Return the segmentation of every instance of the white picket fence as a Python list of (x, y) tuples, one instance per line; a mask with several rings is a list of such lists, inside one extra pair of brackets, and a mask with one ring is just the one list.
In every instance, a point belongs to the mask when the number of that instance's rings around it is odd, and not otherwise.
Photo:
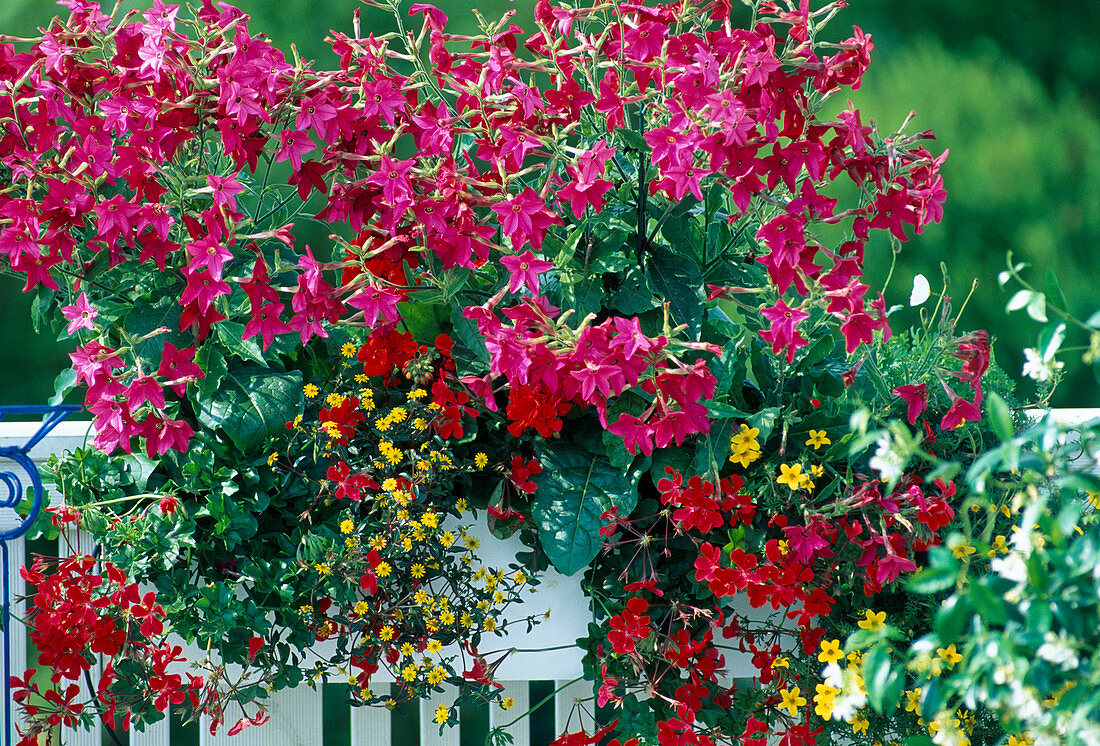
[[(567, 728), (593, 727), (592, 685), (578, 680), (581, 676), (581, 651), (573, 646), (577, 638), (583, 636), (591, 616), (589, 604), (580, 590), (579, 577), (565, 577), (551, 571), (544, 577), (537, 594), (514, 615), (523, 616), (551, 609), (551, 619), (528, 633), (517, 633), (494, 648), (519, 648), (497, 668), (497, 676), (516, 705), (509, 711), (494, 707), (489, 710), (488, 727), (503, 726), (532, 705), (530, 682), (542, 682), (543, 689), (558, 690), (553, 700), (553, 733), (532, 732), (531, 721), (525, 718), (507, 728), (517, 746), (545, 745)], [(259, 728), (249, 728), (235, 736), (211, 736), (206, 723), (199, 723), (198, 740), (199, 746), (321, 746), (337, 742), (358, 746), (411, 746), (415, 744), (394, 740), (395, 714), (380, 708), (346, 708), (346, 721), (341, 715), (342, 731), (322, 728), (322, 690), (302, 687), (274, 695), (269, 708), (271, 722)], [(432, 721), (437, 704), (452, 705), (457, 692), (446, 692), (419, 703), (419, 743), (423, 746), (464, 746), (463, 726), (447, 729), (440, 735), (438, 725)], [(51, 454), (74, 449), (90, 441), (88, 422), (63, 422), (30, 453), (39, 465)], [(506, 566), (520, 548), (518, 542), (501, 541), (482, 531), (482, 557), (486, 563)], [(179, 746), (171, 742), (168, 720), (129, 735), (129, 746)], [(0, 447), (22, 445), (38, 428), (38, 423), (0, 421)], [(9, 625), (12, 671), (20, 674), (27, 666), (27, 645), (23, 626), (17, 622)], [(9, 581), (13, 600), (25, 592), (19, 569), (25, 559), (25, 547), (20, 540), (9, 544)], [(64, 731), (62, 737), (63, 746), (106, 746), (112, 742), (97, 731)], [(726, 657), (730, 679), (755, 675), (749, 656), (727, 648)], [(1057, 409), (1058, 420), (1068, 423), (1080, 423), (1100, 416), (1100, 409)], [(0, 510), (0, 531), (13, 526), (16, 520), (13, 511)], [(75, 536), (76, 543), (87, 542), (86, 536)], [(13, 613), (19, 614), (23, 607), (13, 604)], [(11, 466), (0, 462), (0, 472)], [(89, 552), (92, 546), (79, 546)]]

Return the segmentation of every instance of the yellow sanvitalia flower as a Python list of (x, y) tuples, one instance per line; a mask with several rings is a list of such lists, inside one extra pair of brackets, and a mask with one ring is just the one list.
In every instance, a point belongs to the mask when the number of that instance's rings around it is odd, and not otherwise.
[(424, 577), (426, 573), (426, 570), (423, 564), (419, 563), (414, 563), (410, 569), (410, 575), (414, 578), (419, 579)]
[(319, 388), (315, 385), (311, 383), (307, 383), (303, 388), (303, 392), (307, 398), (315, 398), (319, 393)]
[(427, 650), (434, 654), (438, 654), (442, 649), (442, 643), (438, 640), (431, 640), (427, 645)]
[(357, 615), (362, 616), (369, 612), (370, 606), (368, 602), (361, 600), (355, 604), (354, 610)]
[(955, 644), (951, 643), (947, 648), (937, 648), (937, 654), (940, 659), (944, 661), (949, 669), (954, 667), (954, 665), (962, 661), (963, 657), (957, 652)]
[(515, 700), (511, 697), (506, 697), (501, 700), (500, 705), (502, 709), (507, 710), (514, 706)]
[(871, 610), (865, 610), (865, 618), (857, 623), (860, 628), (873, 631), (882, 628), (885, 624), (885, 612), (875, 612)]
[(389, 641), (393, 639), (396, 633), (395, 629), (391, 626), (387, 625), (382, 628), (379, 632), (379, 638), (384, 641)]
[(341, 355), (345, 358), (351, 358), (356, 355), (357, 349), (355, 345), (349, 342), (345, 343), (341, 346)]
[(802, 473), (802, 464), (796, 463), (792, 465), (782, 464), (780, 466), (781, 474), (776, 479), (777, 484), (785, 484), (793, 491), (797, 491), (801, 487), (804, 477)]
[(354, 529), (354, 522), (349, 519), (344, 519), (340, 524), (340, 529), (341, 533), (346, 534), (350, 534)]
[(953, 548), (952, 551), (953, 555), (958, 559), (963, 559), (976, 552), (976, 548), (966, 543), (961, 543)]
[(448, 721), (450, 714), (449, 710), (445, 705), (440, 705), (436, 708), (435, 715), (435, 722), (442, 724)]
[(474, 460), (476, 468), (483, 468), (487, 465), (489, 460), (487, 454), (480, 452), (475, 455)]
[(840, 643), (838, 639), (829, 640), (823, 641), (821, 645), (821, 651), (818, 655), (819, 661), (829, 664), (837, 662), (845, 656), (840, 648)]
[(411, 682), (416, 679), (418, 670), (416, 664), (409, 664), (402, 669), (401, 674), (402, 678), (407, 682)]
[(816, 685), (816, 694), (814, 698), (815, 706), (815, 713), (820, 717), (827, 719), (831, 718), (834, 707), (836, 697), (841, 690), (823, 683)]
[(805, 444), (812, 447), (816, 450), (823, 446), (830, 445), (831, 441), (824, 430), (811, 430), (809, 432), (809, 436)]
[(789, 690), (785, 689), (780, 691), (782, 701), (778, 704), (779, 709), (787, 709), (790, 715), (793, 717), (797, 716), (798, 709), (807, 704), (807, 700), (801, 696), (801, 692), (799, 686)]

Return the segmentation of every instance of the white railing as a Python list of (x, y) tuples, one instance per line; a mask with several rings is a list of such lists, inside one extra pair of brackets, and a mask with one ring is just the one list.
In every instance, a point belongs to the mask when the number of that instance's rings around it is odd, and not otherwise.
[[(506, 637), (496, 648), (516, 647), (522, 651), (540, 650), (544, 652), (515, 652), (497, 668), (497, 676), (516, 705), (507, 712), (495, 706), (488, 711), (488, 723), (463, 721), (459, 727), (445, 730), (442, 737), (433, 719), (437, 704), (453, 704), (457, 692), (447, 692), (419, 702), (419, 713), (402, 717), (418, 720), (420, 746), (463, 746), (470, 742), (469, 730), (504, 725), (531, 706), (531, 690), (550, 691), (563, 687), (553, 699), (553, 718), (522, 719), (508, 728), (516, 746), (537, 746), (550, 741), (565, 730), (593, 726), (591, 702), (585, 708), (575, 707), (576, 700), (591, 698), (592, 685), (573, 681), (581, 676), (581, 650), (569, 647), (584, 634), (592, 613), (580, 587), (579, 576), (565, 577), (551, 571), (517, 616), (551, 610), (551, 618), (530, 632)], [(395, 714), (380, 708), (344, 708), (336, 725), (323, 724), (323, 690), (301, 687), (274, 695), (270, 705), (271, 722), (259, 728), (250, 728), (231, 738), (224, 735), (211, 736), (206, 723), (199, 723), (197, 742), (200, 746), (327, 746), (333, 743), (347, 743), (351, 746), (416, 746), (407, 739), (395, 740), (393, 734), (402, 727)], [(51, 455), (80, 447), (90, 442), (88, 422), (63, 422), (30, 452), (39, 465)], [(507, 565), (520, 548), (518, 542), (502, 541), (482, 531), (482, 558), (489, 564)], [(141, 733), (130, 733), (129, 746), (181, 746), (171, 741), (169, 721), (164, 720)], [(9, 544), (9, 580), (13, 599), (26, 592), (19, 570), (27, 553), (21, 540)], [(22, 445), (38, 428), (38, 423), (0, 422), (0, 447)], [(25, 628), (16, 621), (9, 628), (13, 672), (20, 673), (28, 666)], [(730, 678), (752, 677), (756, 672), (748, 655), (727, 648), (726, 659)], [(62, 736), (63, 746), (108, 746), (99, 731), (65, 731)], [(1057, 409), (1058, 420), (1069, 423), (1080, 423), (1100, 416), (1100, 409)], [(0, 511), (0, 531), (15, 520), (11, 511)], [(531, 722), (546, 724), (534, 730), (544, 731), (551, 721), (554, 732), (532, 732)], [(13, 613), (19, 616), (25, 607), (13, 603)], [(417, 731), (416, 723), (406, 722), (406, 731)], [(76, 543), (87, 542), (87, 536), (76, 536)]]

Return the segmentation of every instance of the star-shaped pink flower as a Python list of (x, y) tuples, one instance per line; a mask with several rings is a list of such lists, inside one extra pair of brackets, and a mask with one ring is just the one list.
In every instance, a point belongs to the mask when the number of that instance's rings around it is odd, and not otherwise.
[(68, 335), (72, 335), (79, 329), (84, 328), (94, 331), (94, 320), (100, 315), (89, 303), (86, 293), (82, 292), (78, 297), (75, 304), (63, 308), (62, 312), (65, 318), (69, 320), (67, 331)]
[(540, 285), (539, 275), (554, 267), (553, 263), (537, 258), (529, 249), (519, 256), (503, 256), (500, 261), (510, 273), (509, 292), (516, 293), (524, 286), (528, 287), (536, 296), (539, 292)]

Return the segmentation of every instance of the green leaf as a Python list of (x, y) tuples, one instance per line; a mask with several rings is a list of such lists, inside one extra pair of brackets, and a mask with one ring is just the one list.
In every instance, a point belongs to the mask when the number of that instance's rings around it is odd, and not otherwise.
[(701, 331), (705, 296), (703, 289), (703, 277), (695, 263), (680, 254), (662, 249), (655, 250), (647, 267), (650, 288), (663, 300), (669, 302), (670, 315), (675, 325), (686, 324), (691, 339), (698, 339)]
[(759, 442), (762, 444), (770, 437), (778, 421), (780, 411), (778, 407), (769, 407), (751, 415), (746, 419), (749, 426), (754, 428), (758, 428), (760, 432), (758, 438)]
[(696, 451), (692, 466), (692, 470), (694, 474), (717, 480), (717, 473), (721, 471), (729, 455), (730, 441), (735, 426), (732, 420), (711, 421), (710, 430), (705, 436), (700, 436), (696, 442)]
[(258, 449), (272, 435), (280, 430), (303, 409), (301, 372), (275, 372), (251, 364), (228, 370), (215, 392), (201, 392), (196, 401), (199, 421), (209, 428), (222, 428), (236, 446), (244, 451)]
[(1008, 619), (1004, 598), (992, 590), (987, 579), (983, 578), (969, 584), (969, 592), (975, 608), (986, 622), (992, 626), (1003, 625)]
[(907, 589), (910, 593), (923, 594), (932, 594), (945, 590), (955, 584), (957, 577), (955, 568), (941, 567), (927, 567), (915, 575), (907, 584)]
[(638, 479), (649, 461), (645, 459), (626, 476), (613, 466), (604, 454), (594, 452), (571, 440), (564, 440), (545, 446), (538, 455), (543, 471), (534, 478), (538, 487), (534, 498), (532, 512), (546, 554), (555, 567), (565, 575), (572, 575), (586, 567), (595, 557), (603, 543), (599, 531), (606, 524), (600, 515), (617, 505), (622, 516), (628, 516), (638, 502)]
[(631, 266), (624, 274), (619, 277), (620, 284), (618, 290), (613, 293), (609, 300), (609, 305), (614, 309), (624, 314), (631, 315), (636, 315), (657, 307), (659, 303), (650, 288), (643, 272), (636, 266)]
[(603, 295), (603, 285), (602, 278), (590, 276), (583, 278), (572, 284), (571, 291), (567, 295), (567, 300), (576, 311), (578, 319), (583, 319), (588, 313), (597, 313), (602, 309)]
[(648, 144), (640, 133), (630, 129), (623, 128), (619, 128), (614, 131), (614, 136), (617, 140), (621, 140), (625, 146), (642, 153), (648, 152), (649, 148)]
[(465, 375), (469, 374), (478, 375), (482, 374), (489, 368), (490, 356), (486, 348), (484, 339), (478, 332), (476, 324), (462, 315), (463, 307), (459, 302), (452, 302), (451, 313), (451, 321), (453, 332), (454, 346), (453, 355), (459, 375)]
[(51, 406), (58, 405), (62, 403), (65, 397), (77, 384), (77, 373), (72, 367), (63, 369), (55, 378), (54, 387), (54, 393), (48, 402)]
[(671, 446), (655, 450), (652, 456), (652, 464), (649, 471), (651, 480), (655, 485), (662, 479), (667, 477), (665, 469), (670, 466), (676, 471), (682, 474), (688, 469), (692, 462), (693, 456), (692, 450), (686, 447)]
[(141, 341), (134, 345), (134, 353), (145, 361), (154, 369), (160, 364), (164, 343), (169, 342), (179, 348), (187, 347), (191, 342), (191, 336), (182, 333), (177, 329), (181, 309), (175, 298), (161, 297), (154, 301), (144, 297), (136, 300), (122, 322), (122, 329), (133, 338), (143, 336), (163, 327), (169, 331)]
[(889, 645), (879, 644), (865, 652), (863, 658), (863, 673), (869, 704), (877, 712), (889, 715), (896, 709), (901, 695), (903, 680), (899, 672), (893, 669), (891, 665)]
[(1014, 434), (1014, 429), (1009, 408), (1002, 398), (994, 392), (989, 392), (986, 398), (986, 415), (995, 433), (1002, 442), (1011, 440)]
[(1043, 363), (1048, 363), (1055, 357), (1065, 340), (1067, 327), (1064, 322), (1050, 323), (1042, 329), (1039, 339), (1039, 349)]
[(944, 600), (936, 612), (934, 619), (934, 628), (941, 640), (959, 640), (971, 620), (972, 606), (967, 598), (954, 595)]
[(1048, 267), (1046, 278), (1046, 289), (1048, 298), (1059, 308), (1064, 309), (1068, 309), (1068, 302), (1057, 277), (1054, 271), (1053, 267)]
[(254, 336), (247, 340), (243, 340), (244, 325), (236, 322), (228, 321), (223, 321), (213, 326), (218, 340), (231, 354), (235, 355), (243, 360), (255, 362), (265, 368), (269, 367), (262, 350), (258, 337)]

